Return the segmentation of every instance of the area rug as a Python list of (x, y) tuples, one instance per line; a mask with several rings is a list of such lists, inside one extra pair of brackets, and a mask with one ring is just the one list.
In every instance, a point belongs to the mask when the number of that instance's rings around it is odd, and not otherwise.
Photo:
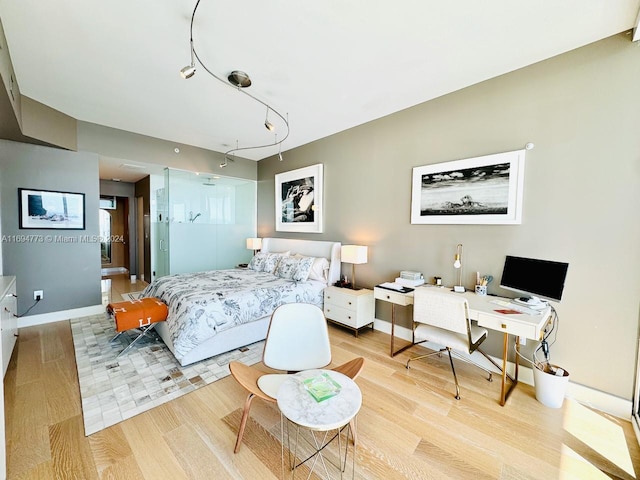
[(214, 382), (231, 374), (228, 367), (229, 361), (240, 361), (248, 365), (261, 361), (264, 341), (258, 342), (182, 368), (171, 352), (155, 333), (138, 343), (126, 354), (118, 358), (117, 356), (137, 334), (135, 330), (130, 334), (126, 332), (115, 341), (110, 343), (115, 334), (113, 320), (106, 314), (70, 319), (79, 380), (85, 431), (87, 436)]
[(135, 300), (139, 299), (142, 295), (143, 291), (138, 292), (122, 293), (121, 296), (124, 300)]

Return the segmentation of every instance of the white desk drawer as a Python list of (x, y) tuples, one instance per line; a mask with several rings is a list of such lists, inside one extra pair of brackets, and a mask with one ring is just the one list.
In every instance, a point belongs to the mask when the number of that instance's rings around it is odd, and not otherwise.
[(374, 297), (377, 299), (392, 303), (403, 306), (412, 305), (413, 303), (413, 291), (409, 294), (405, 294), (398, 292), (394, 292), (390, 290), (379, 288), (374, 288)]
[(517, 323), (512, 320), (508, 322), (502, 321), (499, 317), (481, 312), (479, 311), (477, 321), (479, 326), (498, 331), (506, 332), (513, 335), (530, 339), (536, 339), (536, 326), (522, 323)]

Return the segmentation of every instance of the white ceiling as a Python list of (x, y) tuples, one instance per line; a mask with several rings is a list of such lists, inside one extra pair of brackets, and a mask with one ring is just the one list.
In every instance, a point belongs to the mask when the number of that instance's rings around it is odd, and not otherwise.
[[(287, 0), (201, 0), (194, 23), (195, 49), (210, 69), (223, 79), (233, 70), (245, 70), (252, 78), (251, 93), (289, 117), (292, 134), (282, 146), (284, 151), (633, 28), (637, 25), (640, 0), (507, 0), (450, 2), (439, 0), (337, 0), (315, 1)], [(273, 142), (275, 137), (264, 128), (266, 108), (208, 75), (201, 66), (193, 78), (184, 81), (177, 71), (190, 62), (189, 26), (195, 0), (109, 0), (0, 0), (0, 13), (21, 93), (78, 119), (141, 134), (223, 152), (238, 145), (242, 147)], [(277, 147), (244, 151), (241, 156), (257, 160), (276, 154)], [(272, 113), (270, 120), (283, 130)]]

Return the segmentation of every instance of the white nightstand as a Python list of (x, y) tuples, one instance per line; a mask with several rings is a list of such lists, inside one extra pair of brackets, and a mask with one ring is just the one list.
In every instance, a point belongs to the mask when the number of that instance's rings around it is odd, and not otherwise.
[(370, 324), (373, 330), (375, 302), (372, 290), (365, 289), (355, 290), (330, 286), (324, 290), (324, 311), (325, 317), (329, 320), (354, 330), (356, 338), (358, 335), (358, 329)]

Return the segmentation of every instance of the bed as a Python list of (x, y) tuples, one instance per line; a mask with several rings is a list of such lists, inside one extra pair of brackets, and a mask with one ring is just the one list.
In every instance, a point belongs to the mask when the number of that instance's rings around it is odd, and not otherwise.
[[(336, 282), (340, 276), (340, 242), (274, 238), (263, 238), (261, 254), (250, 263), (251, 268), (222, 270), (165, 276), (155, 280), (145, 289), (143, 296), (157, 297), (167, 303), (169, 312), (166, 322), (159, 323), (156, 330), (181, 365), (186, 365), (265, 339), (272, 311), (280, 304), (296, 302), (314, 303), (322, 308), (324, 288)], [(296, 277), (298, 270), (304, 270), (303, 265), (313, 264), (312, 274), (304, 281)], [(269, 271), (270, 265), (260, 265), (260, 260), (267, 259), (278, 264), (274, 274)], [(324, 271), (320, 279), (318, 274), (321, 264)], [(285, 263), (278, 261), (287, 256)], [(259, 271), (263, 267), (268, 271)]]

